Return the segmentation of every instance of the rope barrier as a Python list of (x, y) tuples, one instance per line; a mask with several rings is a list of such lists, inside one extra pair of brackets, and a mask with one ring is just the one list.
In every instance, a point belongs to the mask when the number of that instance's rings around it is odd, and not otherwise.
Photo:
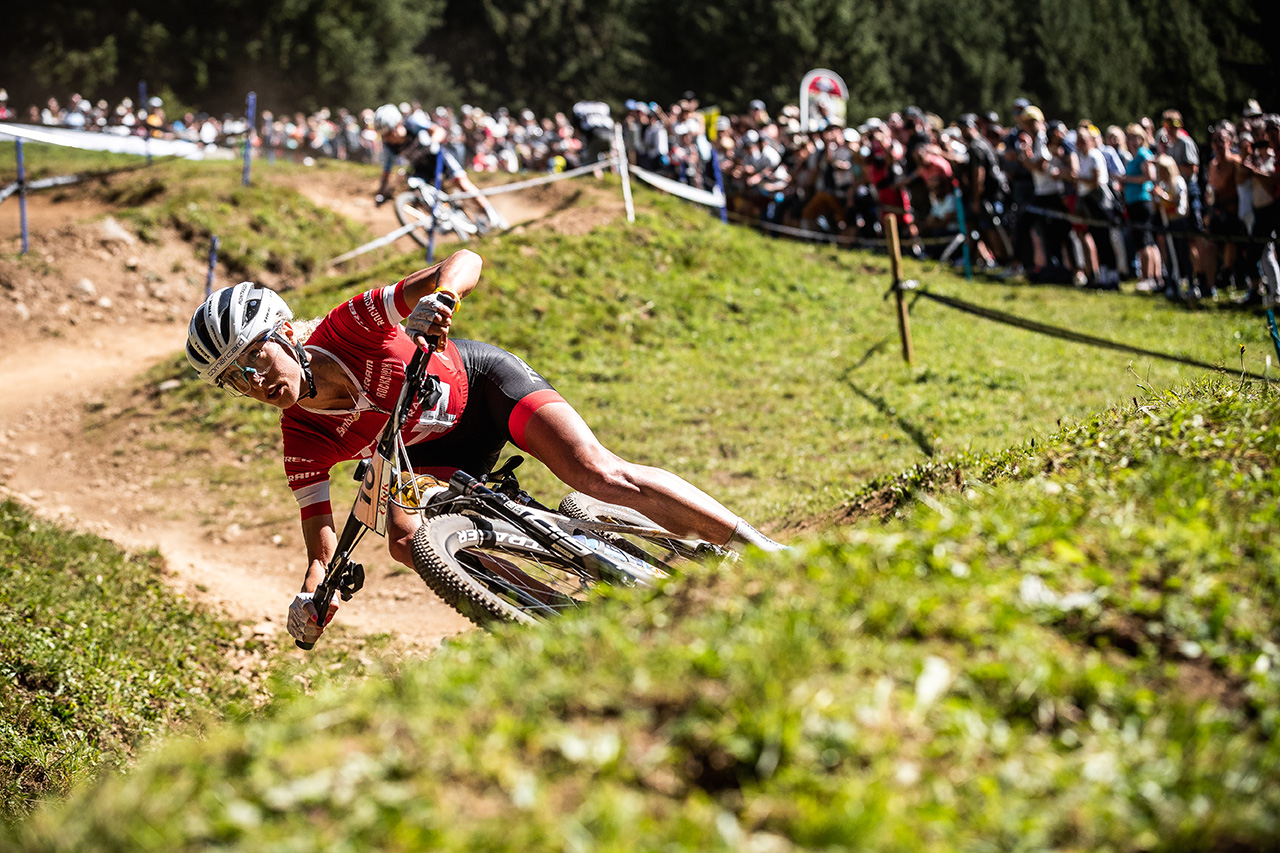
[(914, 291), (921, 297), (929, 299), (951, 308), (993, 321), (1072, 342), (1149, 357), (1220, 372), (1235, 376), (1243, 376), (1267, 382), (1266, 376), (1243, 370), (1236, 371), (1219, 365), (1215, 365), (1182, 356), (1173, 355), (1130, 345), (1046, 324), (929, 291), (922, 289)]
[[(878, 240), (802, 229), (765, 221), (739, 213), (730, 211), (728, 215), (732, 220), (768, 231), (785, 234), (816, 242), (824, 242), (870, 249), (884, 249), (884, 239)], [(924, 246), (950, 246), (961, 233), (957, 231), (939, 237), (919, 238), (911, 242)]]
[(1172, 230), (1163, 224), (1141, 223), (1133, 223), (1126, 220), (1118, 223), (1091, 219), (1078, 215), (1047, 209), (1034, 205), (1028, 205), (1021, 208), (1020, 212), (1034, 214), (1049, 218), (1061, 219), (1074, 224), (1110, 229), (1115, 228), (1120, 229), (1129, 228), (1148, 231), (1161, 236), (1185, 237), (1200, 236), (1211, 242), (1266, 244), (1274, 241), (1269, 237), (1214, 235), (1199, 231), (1182, 231)]

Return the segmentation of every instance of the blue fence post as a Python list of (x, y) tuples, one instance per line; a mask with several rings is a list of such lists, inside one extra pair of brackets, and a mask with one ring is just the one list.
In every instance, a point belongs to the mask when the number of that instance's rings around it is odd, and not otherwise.
[(256, 105), (256, 93), (251, 91), (247, 95), (246, 115), (247, 113), (242, 182), (242, 186), (249, 187), (251, 178), (251, 153), (255, 119)]
[(15, 137), (16, 149), (16, 159), (19, 200), (21, 240), (21, 254), (27, 254), (29, 250), (29, 238), (27, 212), (27, 194), (23, 147), (23, 140)]
[(1277, 358), (1280, 359), (1280, 331), (1277, 330), (1277, 325), (1273, 309), (1267, 309), (1266, 313), (1268, 320), (1270, 334), (1277, 353)]
[(427, 266), (431, 266), (434, 261), (434, 252), (442, 186), (442, 178), (444, 158), (443, 143), (437, 153), (434, 184), (435, 190), (435, 197), (432, 208), (432, 221), (430, 227), (426, 259)]
[(208, 261), (208, 268), (206, 282), (206, 298), (211, 294), (216, 271), (217, 259), (217, 254), (220, 243), (218, 236), (213, 236), (211, 243)]
[(972, 269), (970, 251), (970, 236), (967, 226), (961, 188), (957, 185), (954, 189), (954, 196), (957, 214), (957, 224), (963, 237), (962, 250), (962, 255), (966, 279), (972, 280)]
[(712, 152), (712, 159), (714, 175), (717, 187), (724, 202), (720, 208), (720, 216), (722, 223), (728, 223), (727, 210), (727, 197), (725, 193), (719, 154), (713, 143)]
[(139, 108), (144, 114), (142, 125), (146, 163), (148, 166), (152, 164), (152, 158), (150, 150), (150, 128), (145, 119), (150, 116), (150, 109), (147, 103), (147, 88), (145, 80), (139, 80)]

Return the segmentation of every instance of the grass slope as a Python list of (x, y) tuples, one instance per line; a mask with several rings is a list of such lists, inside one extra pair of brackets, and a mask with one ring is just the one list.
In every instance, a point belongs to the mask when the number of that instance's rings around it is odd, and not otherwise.
[(28, 825), (20, 843), (28, 850), (198, 849), (573, 849), (577, 850), (998, 849), (1154, 850), (1268, 849), (1280, 833), (1280, 741), (1275, 737), (1280, 690), (1275, 647), (1280, 561), (1272, 544), (1280, 513), (1280, 435), (1269, 388), (1206, 383), (1104, 413), (1024, 449), (1016, 468), (992, 457), (992, 477), (936, 499), (889, 526), (852, 529), (790, 555), (698, 570), (655, 593), (617, 592), (604, 604), (542, 629), (468, 635), (393, 677), (278, 699), (268, 716), (172, 746)]

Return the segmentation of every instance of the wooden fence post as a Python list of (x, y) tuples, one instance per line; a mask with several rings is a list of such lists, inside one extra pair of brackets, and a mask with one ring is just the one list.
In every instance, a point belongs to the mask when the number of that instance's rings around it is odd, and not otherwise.
[(902, 289), (901, 268), (901, 253), (896, 214), (887, 214), (886, 219), (886, 237), (890, 258), (894, 292), (897, 310), (898, 323), (902, 344), (903, 357), (909, 366), (913, 365), (913, 349), (910, 330), (909, 316)]

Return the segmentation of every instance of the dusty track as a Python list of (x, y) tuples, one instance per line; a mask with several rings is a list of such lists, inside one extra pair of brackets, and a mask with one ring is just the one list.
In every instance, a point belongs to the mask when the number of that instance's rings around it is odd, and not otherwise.
[[(304, 560), (296, 522), (268, 532), (202, 523), (201, 504), (210, 504), (198, 472), (174, 476), (174, 459), (146, 441), (146, 424), (127, 420), (140, 398), (155, 389), (138, 389), (138, 376), (182, 349), (189, 314), (203, 296), (204, 272), (192, 249), (176, 239), (158, 246), (144, 245), (114, 223), (88, 193), (62, 196), (34, 195), (30, 201), (33, 264), (11, 260), (18, 249), (16, 203), (0, 206), (0, 281), (0, 435), (0, 495), (15, 496), (41, 514), (74, 528), (104, 536), (130, 549), (156, 549), (165, 557), (173, 587), (293, 647), (283, 632), (284, 609), (300, 581)], [(414, 573), (390, 563), (380, 541), (371, 537), (357, 551), (370, 573), (367, 588), (342, 609), (341, 623), (360, 634), (389, 633), (414, 647), (429, 648), (470, 625), (432, 595)], [(578, 233), (619, 213), (621, 203), (582, 210), (564, 205), (574, 193), (601, 191), (579, 179), (573, 186), (497, 196), (494, 204), (516, 226)], [(295, 186), (315, 202), (367, 225), (375, 235), (397, 226), (391, 206), (374, 207), (366, 182), (321, 171)], [(119, 417), (109, 429), (85, 433), (87, 421)], [(415, 248), (406, 237), (398, 248)]]

